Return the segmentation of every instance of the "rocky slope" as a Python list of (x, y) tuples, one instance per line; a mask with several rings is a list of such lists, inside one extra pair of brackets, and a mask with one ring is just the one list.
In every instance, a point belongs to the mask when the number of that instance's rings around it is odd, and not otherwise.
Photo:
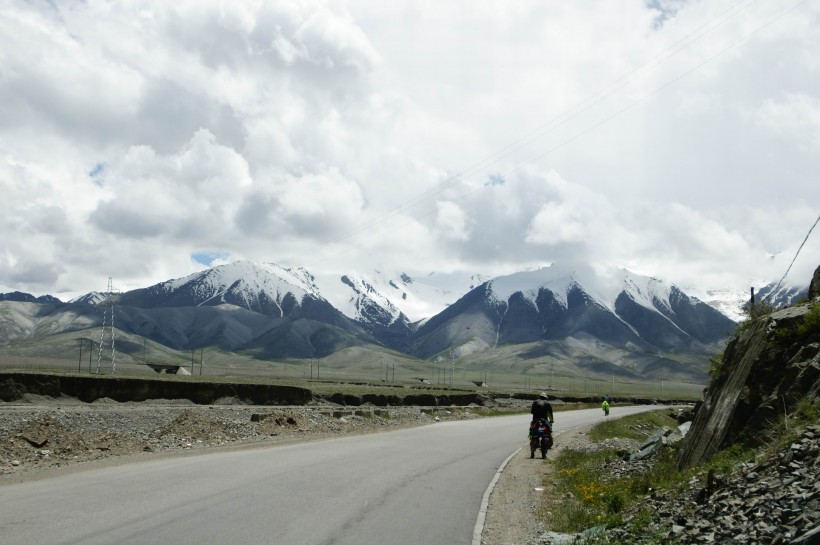
[[(549, 463), (534, 465), (523, 455), (512, 459), (505, 470), (509, 475), (500, 479), (498, 488), (490, 498), (491, 515), (487, 519), (494, 521), (494, 526), (485, 528), (483, 545), (502, 545), (512, 543), (524, 545), (617, 544), (670, 544), (683, 545), (709, 543), (744, 544), (814, 544), (820, 542), (820, 484), (817, 478), (820, 467), (820, 424), (803, 428), (791, 444), (783, 448), (765, 451), (754, 461), (743, 463), (730, 475), (717, 475), (704, 470), (695, 474), (681, 490), (654, 492), (625, 513), (623, 526), (615, 528), (594, 528), (578, 534), (563, 534), (546, 531), (532, 506), (541, 506), (541, 496), (551, 494), (548, 484), (552, 469)], [(558, 451), (565, 448), (589, 452), (613, 447), (613, 442), (593, 443), (584, 433), (576, 432), (558, 441)], [(645, 471), (652, 460), (624, 457), (610, 460), (607, 471), (614, 477)], [(520, 523), (520, 528), (505, 528), (499, 517), (504, 515), (504, 502), (530, 505), (530, 516)], [(637, 453), (637, 444), (616, 441), (616, 448)], [(636, 519), (649, 513), (651, 518), (638, 525)], [(492, 514), (493, 507), (500, 513)]]
[[(734, 474), (715, 480), (705, 473), (691, 479), (687, 490), (681, 495), (659, 494), (648, 497), (645, 505), (656, 514), (645, 532), (661, 539), (680, 544), (720, 543), (777, 544), (809, 544), (820, 543), (820, 483), (817, 478), (820, 468), (820, 424), (803, 429), (791, 445), (773, 453), (767, 453), (755, 461), (742, 464)], [(640, 535), (616, 529), (609, 534), (615, 542), (630, 543), (640, 542)]]
[(678, 465), (685, 467), (696, 465), (707, 459), (718, 450), (738, 442), (748, 445), (760, 444), (762, 436), (760, 431), (792, 413), (800, 402), (814, 402), (820, 393), (820, 303), (815, 295), (813, 300), (777, 311), (754, 319), (729, 342), (692, 425), (692, 432), (682, 446)]

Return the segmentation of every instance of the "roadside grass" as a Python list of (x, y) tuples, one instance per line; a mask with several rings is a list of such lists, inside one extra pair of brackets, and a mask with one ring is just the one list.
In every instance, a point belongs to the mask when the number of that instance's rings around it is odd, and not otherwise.
[(664, 427), (676, 427), (677, 423), (669, 414), (668, 410), (660, 410), (607, 420), (596, 425), (588, 432), (588, 436), (594, 441), (599, 442), (609, 438), (623, 438), (643, 441), (658, 429)]
[[(613, 526), (623, 524), (623, 510), (634, 503), (651, 489), (655, 481), (673, 473), (669, 470), (675, 466), (675, 456), (665, 450), (659, 457), (652, 471), (644, 474), (615, 479), (610, 476), (607, 467), (610, 462), (618, 458), (619, 454), (615, 448), (606, 448), (590, 452), (574, 450), (563, 450), (556, 459), (552, 485), (554, 489), (553, 497), (562, 498), (549, 506), (549, 528), (561, 532), (575, 532), (601, 525)], [(670, 427), (677, 424), (669, 415), (667, 409), (604, 421), (593, 427), (587, 434), (593, 441), (598, 442), (613, 438), (624, 438), (640, 441), (644, 440), (660, 427)]]
[[(555, 460), (551, 481), (543, 484), (552, 488), (552, 493), (546, 496), (540, 512), (552, 531), (575, 533), (605, 525), (610, 527), (624, 525), (634, 533), (643, 534), (646, 544), (658, 543), (650, 529), (652, 512), (639, 506), (647, 495), (660, 491), (674, 496), (683, 492), (691, 478), (711, 470), (719, 475), (729, 473), (738, 462), (754, 459), (754, 451), (733, 447), (720, 452), (706, 465), (683, 471), (677, 469), (677, 449), (668, 447), (658, 451), (645, 471), (619, 477), (611, 476), (607, 466), (620, 456), (615, 448), (605, 448), (589, 452), (573, 450), (563, 450)], [(596, 443), (611, 438), (627, 438), (642, 442), (660, 427), (672, 427), (678, 425), (666, 411), (656, 411), (600, 423), (588, 433)], [(591, 538), (588, 543), (609, 543), (605, 537), (603, 541)]]

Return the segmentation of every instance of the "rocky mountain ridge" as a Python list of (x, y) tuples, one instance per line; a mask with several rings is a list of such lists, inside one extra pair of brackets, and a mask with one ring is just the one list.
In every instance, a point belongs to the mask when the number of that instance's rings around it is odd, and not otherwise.
[[(635, 380), (650, 378), (700, 382), (706, 379), (707, 359), (721, 348), (725, 334), (735, 327), (732, 321), (675, 285), (622, 270), (601, 275), (585, 264), (560, 265), (494, 278), (431, 275), (422, 279), (378, 273), (366, 277), (317, 278), (301, 268), (292, 270), (272, 264), (238, 262), (146, 288), (115, 295), (117, 328), (131, 336), (134, 352), (144, 344), (140, 337), (177, 351), (209, 347), (265, 359), (292, 358), (323, 358), (347, 349), (386, 350), (425, 359), (461, 357), (480, 362), (500, 358), (529, 367), (555, 361), (568, 374), (591, 374)], [(0, 316), (0, 330), (10, 332), (7, 341), (33, 340), (44, 333), (76, 337), (85, 328), (99, 327), (106, 295), (96, 292), (69, 303), (21, 303)], [(414, 321), (404, 311), (419, 313), (424, 299), (444, 309), (426, 320)], [(459, 299), (458, 286), (473, 286)]]
[[(415, 324), (393, 302), (371, 283), (348, 275), (337, 280), (350, 294), (342, 312), (323, 295), (330, 292), (338, 302), (337, 288), (301, 269), (289, 269), (273, 264), (237, 262), (145, 288), (112, 295), (118, 329), (180, 351), (212, 346), (228, 351), (250, 351), (258, 358), (321, 358), (350, 347), (375, 346), (427, 359), (453, 350), (460, 357), (505, 347), (521, 346), (526, 358), (555, 356), (556, 344), (569, 343), (568, 360), (591, 349), (602, 354), (610, 347), (617, 352), (609, 363), (600, 356), (593, 356), (590, 364), (599, 372), (639, 378), (645, 370), (696, 380), (703, 377), (703, 371), (660, 356), (665, 352), (706, 356), (735, 323), (672, 284), (620, 270), (615, 277), (598, 274), (589, 265), (553, 266), (483, 281), (430, 319)], [(63, 323), (70, 332), (85, 322), (75, 317), (92, 315), (95, 308), (104, 309), (102, 294), (94, 293), (64, 305), (54, 303), (30, 310), (30, 322)], [(387, 282), (388, 287), (410, 298), (421, 283), (405, 275)], [(617, 362), (640, 359), (629, 371)], [(9, 326), (4, 328), (20, 337), (20, 329)]]

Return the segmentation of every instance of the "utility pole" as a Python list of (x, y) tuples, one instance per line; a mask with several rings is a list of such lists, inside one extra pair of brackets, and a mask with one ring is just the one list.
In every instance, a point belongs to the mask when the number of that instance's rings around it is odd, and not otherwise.
[(79, 340), (80, 350), (79, 349), (78, 369), (78, 374), (81, 370), (82, 356), (83, 344), (83, 340), (81, 337)]
[(454, 380), (455, 360), (455, 356), (453, 351), (451, 350), (450, 354), (451, 356), (451, 374), (450, 387), (452, 388), (454, 385)]

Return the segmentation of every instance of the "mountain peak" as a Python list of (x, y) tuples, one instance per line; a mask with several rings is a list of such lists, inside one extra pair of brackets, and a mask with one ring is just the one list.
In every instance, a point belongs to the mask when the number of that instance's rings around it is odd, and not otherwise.
[(657, 279), (636, 274), (624, 268), (604, 270), (585, 264), (555, 263), (549, 266), (495, 278), (489, 281), (490, 290), (495, 298), (501, 301), (506, 301), (515, 293), (519, 292), (533, 304), (542, 288), (550, 291), (560, 304), (567, 306), (567, 295), (574, 286), (582, 286), (584, 291), (603, 307), (613, 310), (616, 300), (622, 291), (626, 291), (638, 303), (651, 308), (655, 298), (668, 301), (671, 286)]
[(238, 283), (245, 286), (248, 291), (258, 292), (281, 293), (285, 291), (293, 293), (299, 299), (307, 294), (319, 296), (319, 291), (315, 283), (314, 277), (303, 268), (291, 269), (272, 263), (260, 263), (249, 261), (236, 261), (229, 264), (222, 265), (178, 279), (168, 281), (162, 284), (170, 290), (174, 290), (193, 281), (197, 281), (213, 289), (215, 295), (224, 288), (234, 286)]

